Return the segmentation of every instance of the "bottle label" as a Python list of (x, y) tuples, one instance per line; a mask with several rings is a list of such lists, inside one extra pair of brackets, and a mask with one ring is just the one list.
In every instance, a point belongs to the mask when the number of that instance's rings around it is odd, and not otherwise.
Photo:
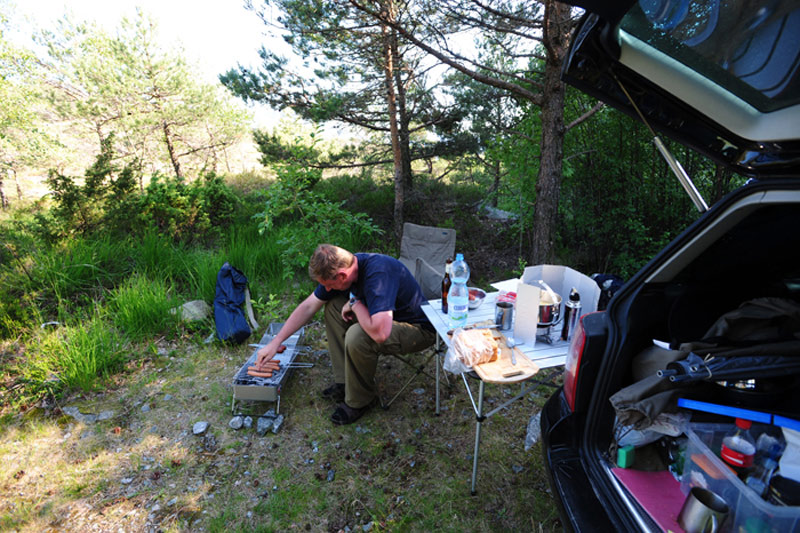
[(754, 454), (747, 454), (731, 449), (724, 442), (721, 449), (721, 457), (729, 464), (738, 468), (750, 468), (753, 464), (754, 458)]
[(468, 310), (468, 305), (453, 302), (452, 307), (453, 311), (452, 312), (453, 317), (459, 319), (466, 318)]

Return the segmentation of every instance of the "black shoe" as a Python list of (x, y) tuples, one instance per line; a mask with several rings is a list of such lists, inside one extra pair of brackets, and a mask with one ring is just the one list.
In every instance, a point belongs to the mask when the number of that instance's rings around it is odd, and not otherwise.
[(330, 386), (322, 391), (322, 396), (325, 398), (331, 399), (337, 402), (343, 402), (345, 398), (345, 385), (342, 383), (335, 383)]
[(342, 402), (336, 408), (331, 417), (331, 421), (336, 425), (344, 425), (351, 424), (361, 418), (372, 406), (372, 402), (361, 408), (353, 408)]

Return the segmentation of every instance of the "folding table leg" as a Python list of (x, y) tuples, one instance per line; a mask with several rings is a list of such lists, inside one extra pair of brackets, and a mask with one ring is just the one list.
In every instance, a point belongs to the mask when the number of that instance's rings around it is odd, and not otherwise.
[(439, 355), (440, 345), (441, 340), (439, 336), (437, 332), (434, 351), (435, 355), (435, 414), (437, 417), (440, 413), (440, 393), (439, 389), (440, 373), (440, 369), (441, 363)]
[(473, 460), (473, 466), (471, 484), (471, 495), (476, 495), (477, 468), (478, 466), (480, 440), (482, 423), (484, 419), (483, 412), (484, 386), (483, 380), (480, 380), (478, 401), (476, 413), (476, 425), (475, 440)]

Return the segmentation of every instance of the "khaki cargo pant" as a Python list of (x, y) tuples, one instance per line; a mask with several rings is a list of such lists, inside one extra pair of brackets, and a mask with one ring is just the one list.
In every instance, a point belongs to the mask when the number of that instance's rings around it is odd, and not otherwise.
[(393, 354), (398, 355), (418, 352), (432, 345), (435, 340), (435, 333), (413, 324), (394, 321), (390, 336), (382, 345), (370, 338), (356, 321), (346, 323), (341, 316), (341, 311), (348, 299), (345, 295), (328, 301), (325, 306), (324, 317), (335, 383), (345, 383), (345, 401), (348, 406), (355, 408), (364, 407), (377, 397), (377, 390), (374, 379), (379, 356)]

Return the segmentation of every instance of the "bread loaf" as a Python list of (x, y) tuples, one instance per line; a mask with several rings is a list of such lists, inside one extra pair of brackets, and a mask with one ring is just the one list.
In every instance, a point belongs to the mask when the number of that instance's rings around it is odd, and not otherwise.
[(457, 332), (453, 339), (453, 349), (456, 355), (466, 366), (471, 367), (480, 364), (496, 360), (498, 356), (498, 346), (491, 332), (487, 329), (471, 329)]

